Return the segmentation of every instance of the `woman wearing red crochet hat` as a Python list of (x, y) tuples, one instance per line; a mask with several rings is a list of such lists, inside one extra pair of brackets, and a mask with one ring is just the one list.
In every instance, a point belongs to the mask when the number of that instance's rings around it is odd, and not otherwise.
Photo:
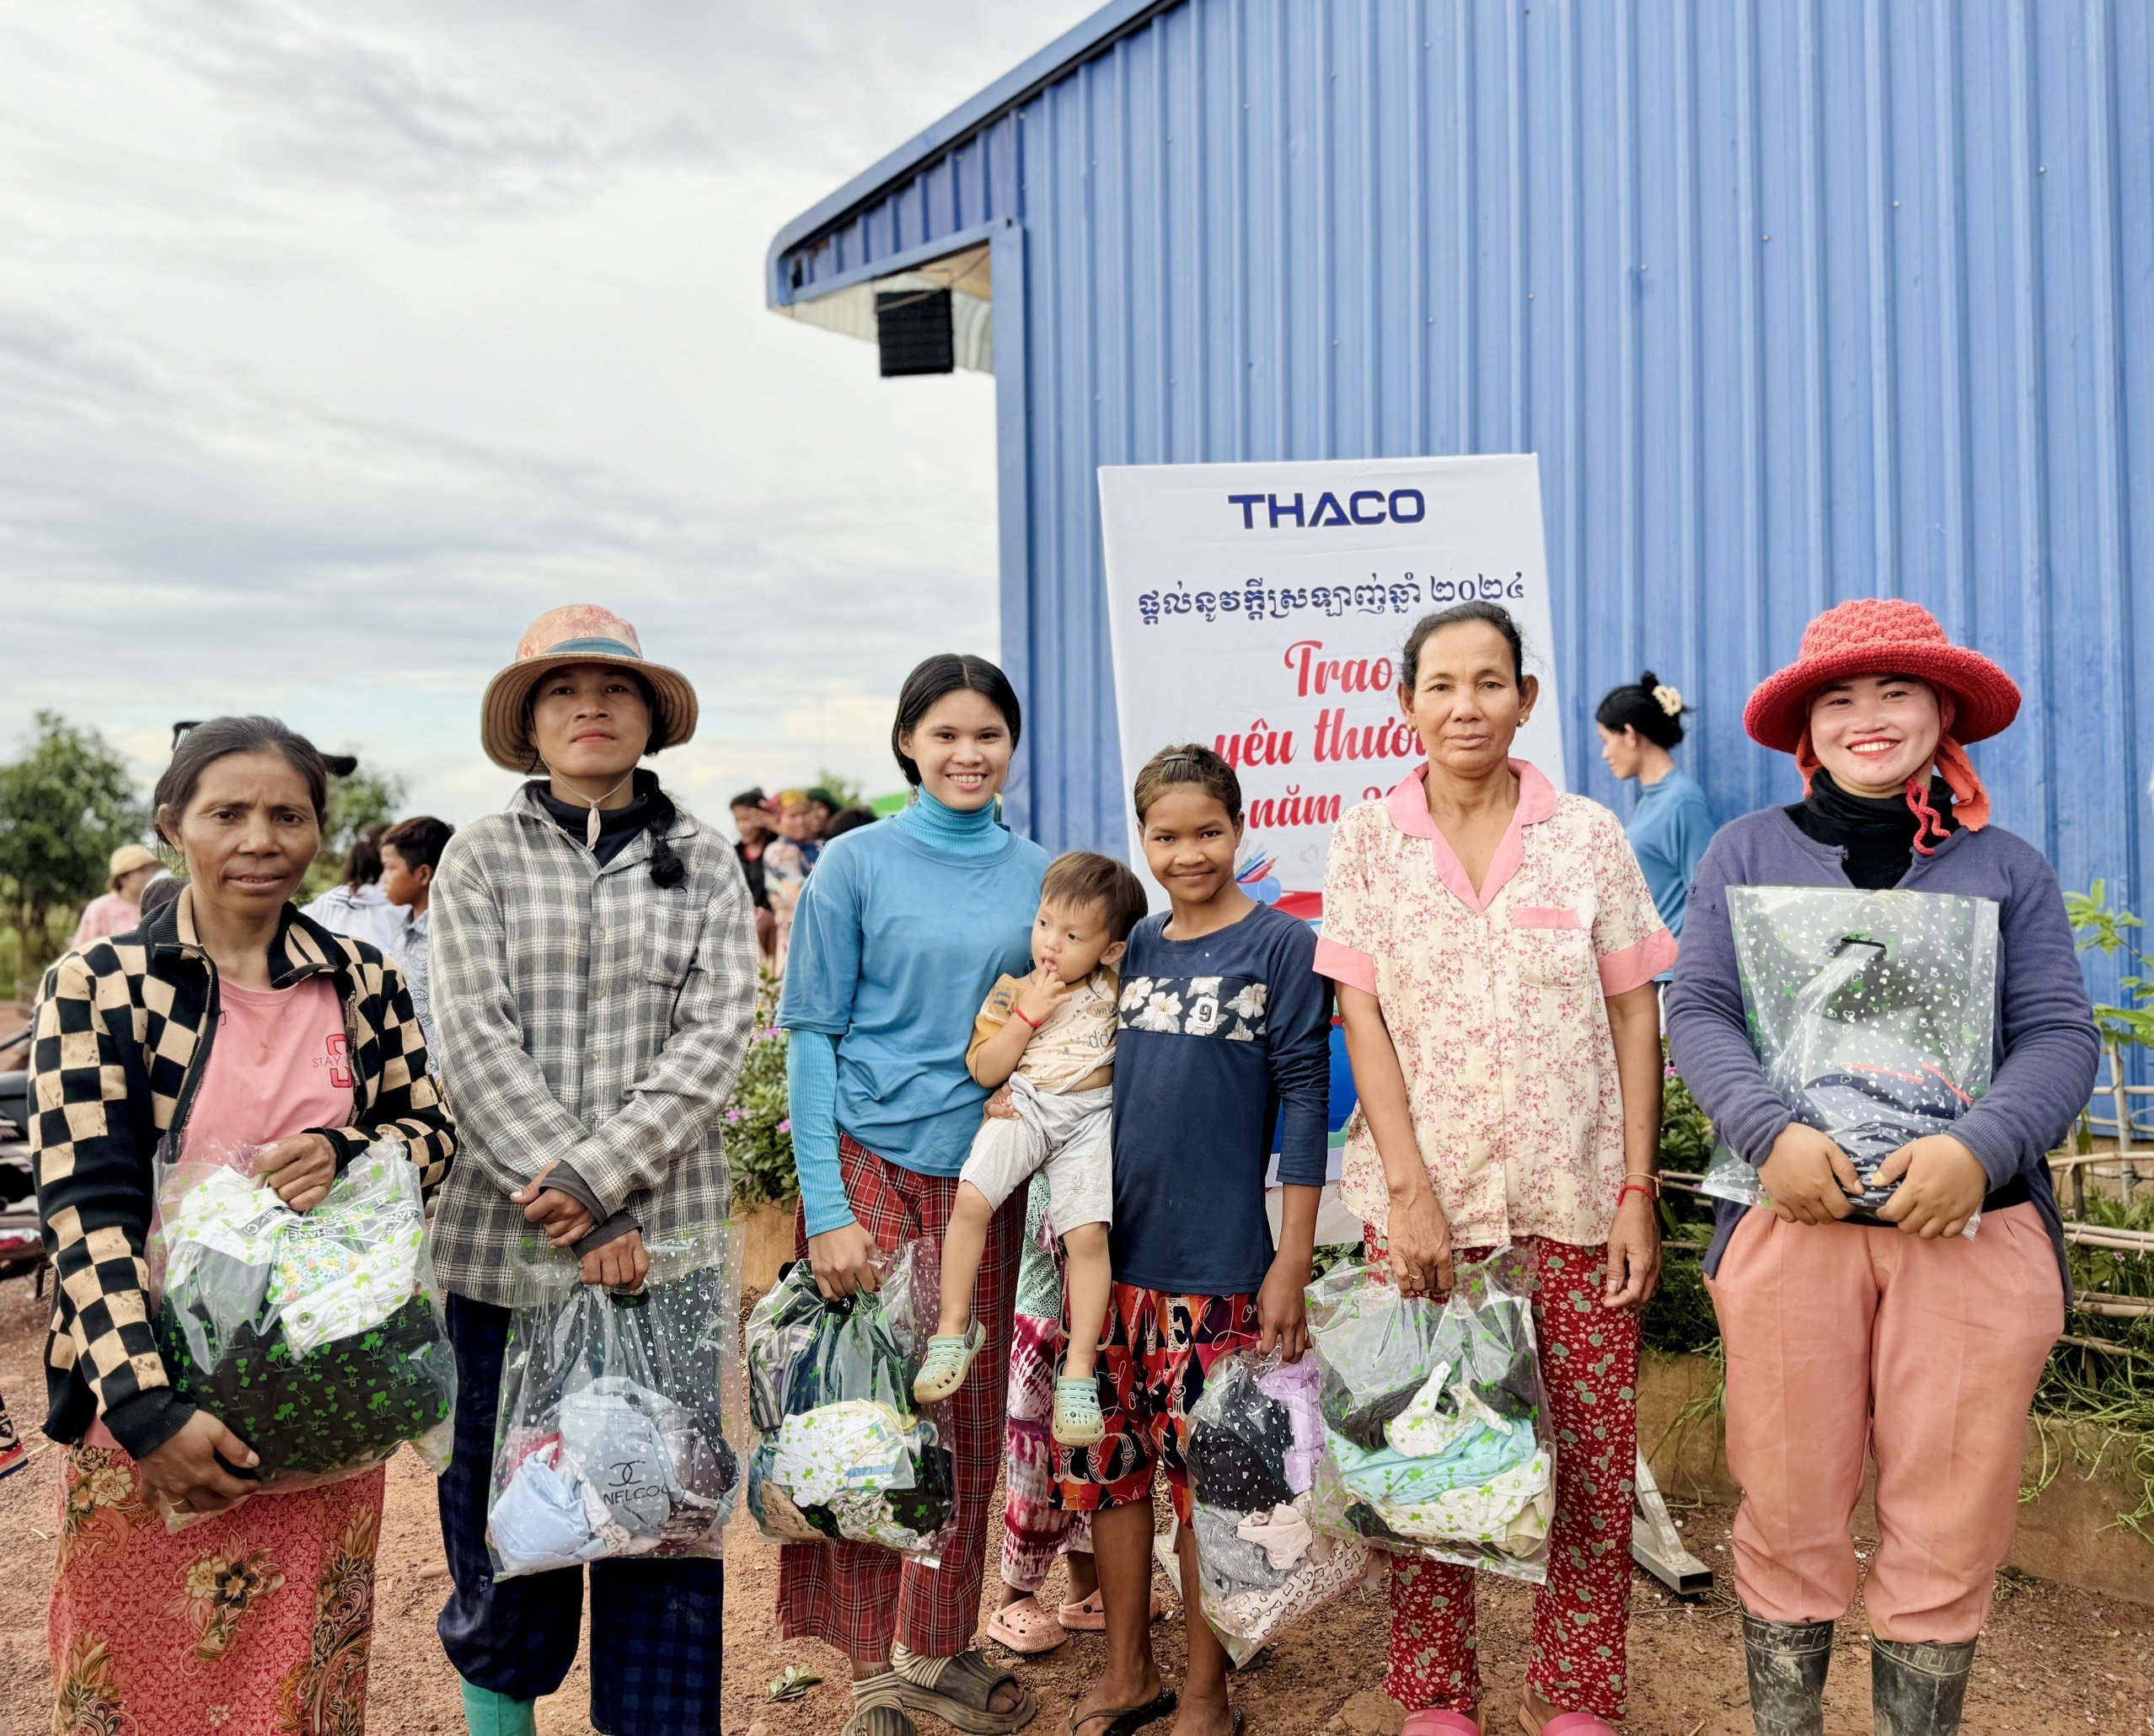
[[(1755, 812), (1723, 828), (1701, 865), (1668, 1008), (1672, 1060), (1729, 1148), (1755, 1167), (1763, 1204), (1722, 1203), (1707, 1267), (1726, 1348), (1728, 1456), (1745, 1494), (1733, 1544), (1759, 1736), (1819, 1733), (1835, 1621), (1853, 1599), (1858, 1573), (1848, 1524), (1873, 1458), (1879, 1541), (1867, 1581), (1877, 1730), (1900, 1736), (1956, 1732), (1974, 1646), (2013, 1535), (2026, 1413), (2064, 1310), (2063, 1240), (2044, 1155), (2063, 1137), (2091, 1090), (2098, 1058), (2090, 1009), (2055, 874), (2034, 847), (1990, 823), (1990, 803), (1964, 747), (2008, 727), (2020, 703), (2017, 686), (1991, 659), (1950, 642), (1927, 610), (1900, 599), (1843, 603), (1809, 624), (1797, 662), (1760, 685), (1744, 714), (1754, 739), (1794, 756), (1806, 782), (1802, 802)], [(1926, 1088), (1921, 1070), (1841, 1063), (1831, 1086), (1872, 1106), (1871, 1125), (1903, 1129), (1866, 1145), (1819, 1105), (1827, 1086), (1807, 1075), (1791, 1110), (1754, 1046), (1731, 910), (1749, 926), (1761, 887), (1899, 892), (1936, 900), (1891, 909), (1970, 912), (1975, 934), (1996, 923), (1995, 1030), (1989, 1086), (1951, 1092), (1927, 1117), (1875, 1109), (1897, 1087)], [(1831, 949), (1848, 972), (1892, 955), (1865, 927)], [(1917, 1001), (1944, 990), (1909, 984), (1908, 952), (1894, 982)]]

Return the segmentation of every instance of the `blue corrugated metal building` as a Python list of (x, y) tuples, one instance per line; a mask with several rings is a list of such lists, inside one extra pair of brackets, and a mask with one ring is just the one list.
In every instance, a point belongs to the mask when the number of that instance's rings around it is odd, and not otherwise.
[(2130, 0), (1117, 0), (785, 228), (769, 255), (771, 306), (844, 328), (868, 287), (943, 266), (981, 306), (970, 359), (997, 376), (1004, 658), (1028, 706), (1013, 817), (1049, 848), (1121, 845), (1119, 770), (1094, 471), (1106, 463), (1524, 451), (1540, 453), (1572, 785), (1619, 803), (1588, 726), (1599, 694), (1650, 663), (1699, 708), (1688, 764), (1726, 815), (1792, 796), (1792, 769), (1742, 736), (1741, 703), (1823, 606), (1855, 594), (1912, 596), (2014, 672), (2028, 694), (2020, 726), (1976, 754), (2003, 822), (2043, 843), (2068, 887), (2099, 876), (2154, 903), (2148, 774), (2154, 767), (2154, 8)]

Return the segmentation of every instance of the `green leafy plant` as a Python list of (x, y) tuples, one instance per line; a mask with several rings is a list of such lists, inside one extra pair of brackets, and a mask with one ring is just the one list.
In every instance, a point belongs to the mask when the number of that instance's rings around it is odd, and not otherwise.
[(786, 1070), (787, 1034), (771, 1022), (776, 1010), (777, 984), (766, 975), (758, 999), (746, 1062), (723, 1117), (726, 1151), (736, 1204), (790, 1204), (798, 1196), (798, 1180), (792, 1141)]
[(771, 1681), (767, 1690), (768, 1698), (775, 1702), (788, 1702), (803, 1697), (809, 1690), (821, 1682), (823, 1679), (801, 1665), (789, 1665), (781, 1674)]
[(2116, 1047), (2130, 1044), (2154, 1049), (2154, 964), (2139, 947), (2135, 936), (2145, 928), (2141, 919), (2127, 908), (2109, 907), (2106, 880), (2097, 878), (2086, 892), (2064, 894), (2067, 914), (2079, 952), (2097, 951), (2106, 958), (2119, 959), (2125, 969), (2118, 984), (2124, 1000), (2117, 1005), (2097, 1003), (2092, 1010), (2103, 1045)]

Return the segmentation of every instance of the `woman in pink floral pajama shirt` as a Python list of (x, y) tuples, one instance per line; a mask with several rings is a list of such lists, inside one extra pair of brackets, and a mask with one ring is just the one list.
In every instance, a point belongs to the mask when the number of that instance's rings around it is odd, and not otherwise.
[[(1401, 705), (1429, 758), (1385, 798), (1348, 812), (1332, 839), (1316, 967), (1337, 982), (1360, 1104), (1348, 1128), (1342, 1197), (1368, 1223), (1367, 1251), (1408, 1294), (1448, 1292), (1455, 1262), (1510, 1242), (1536, 1256), (1534, 1313), (1558, 1448), (1548, 1583), (1537, 1590), (1524, 1710), (1527, 1728), (1565, 1736), (1609, 1731), (1622, 1713), (1640, 1311), (1657, 1283), (1660, 1254), (1654, 1202), (1661, 1065), (1654, 981), (1676, 955), (1617, 818), (1589, 800), (1562, 794), (1508, 749), (1539, 697), (1507, 612), (1475, 603), (1423, 619), (1401, 655)], [(1401, 1559), (1392, 1570), (1389, 1695), (1412, 1712), (1409, 1736), (1480, 1728), (1472, 1575), (1465, 1567)]]

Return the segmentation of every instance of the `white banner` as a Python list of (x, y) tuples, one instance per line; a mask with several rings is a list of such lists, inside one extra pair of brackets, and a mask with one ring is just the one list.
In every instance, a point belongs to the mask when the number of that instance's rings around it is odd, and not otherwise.
[[(1162, 747), (1193, 740), (1213, 745), (1237, 767), (1246, 807), (1246, 860), (1272, 859), (1283, 909), (1317, 916), (1332, 826), (1349, 806), (1385, 794), (1423, 757), (1399, 709), (1397, 661), (1409, 629), (1423, 614), (1470, 598), (1501, 603), (1517, 619), (1543, 694), (1514, 750), (1563, 788), (1563, 769), (1537, 458), (1518, 456), (1101, 468), (1099, 478), (1125, 799), (1138, 769)], [(1129, 815), (1132, 858), (1143, 869), (1133, 813)]]

